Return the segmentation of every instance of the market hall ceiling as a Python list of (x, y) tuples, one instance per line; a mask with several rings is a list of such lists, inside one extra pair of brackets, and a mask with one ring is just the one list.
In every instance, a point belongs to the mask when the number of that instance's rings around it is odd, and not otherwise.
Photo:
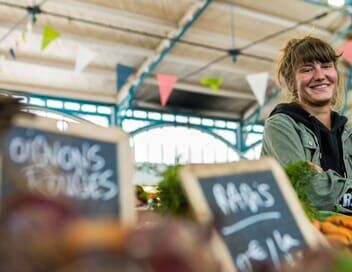
[[(222, 0), (204, 1), (196, 0), (54, 0), (38, 1), (28, 0), (0, 0), (0, 36), (4, 37), (13, 27), (12, 33), (0, 41), (0, 48), (2, 56), (0, 66), (0, 88), (32, 92), (45, 95), (113, 103), (125, 101), (133, 91), (133, 97), (129, 107), (167, 111), (178, 111), (232, 119), (242, 119), (258, 108), (258, 103), (246, 79), (246, 75), (269, 72), (269, 80), (266, 93), (268, 100), (280, 92), (275, 80), (275, 61), (284, 42), (293, 37), (301, 37), (308, 34), (320, 37), (338, 46), (346, 38), (339, 35), (350, 26), (350, 18), (346, 12), (338, 11), (327, 5), (318, 5), (299, 0), (272, 0), (268, 1), (248, 0)], [(176, 75), (178, 80), (165, 108), (160, 106), (158, 82), (156, 78), (157, 73)], [(77, 52), (81, 46), (97, 53), (92, 62), (80, 73), (74, 73)], [(116, 64), (132, 67), (136, 72), (120, 91), (116, 89)], [(60, 39), (50, 45), (42, 53), (41, 48), (43, 29), (47, 24), (60, 33)], [(27, 8), (39, 4), (41, 12), (36, 15), (36, 21), (32, 28), (32, 33), (23, 39), (22, 35), (26, 27)], [(203, 78), (219, 78), (223, 80), (221, 87), (215, 91), (200, 83)], [(11, 48), (15, 49), (16, 60), (8, 53)], [(272, 103), (268, 103), (267, 111)]]

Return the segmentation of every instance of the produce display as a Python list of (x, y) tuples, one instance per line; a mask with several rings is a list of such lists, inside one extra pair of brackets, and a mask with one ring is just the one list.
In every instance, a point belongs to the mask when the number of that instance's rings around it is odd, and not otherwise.
[[(308, 185), (316, 173), (313, 167), (307, 161), (300, 161), (290, 164), (285, 167), (286, 174), (287, 174), (307, 215), (311, 220), (312, 224), (320, 231), (333, 247), (345, 249), (343, 250), (349, 253), (352, 245), (352, 217), (350, 216), (328, 211), (318, 211), (311, 205), (308, 199)], [(352, 255), (350, 256), (352, 260)]]
[[(352, 217), (332, 212), (320, 211), (316, 210), (310, 203), (308, 197), (309, 186), (310, 180), (315, 176), (316, 172), (312, 165), (305, 161), (300, 161), (287, 165), (284, 169), (292, 185), (295, 190), (303, 208), (306, 214), (310, 219), (312, 223), (336, 249), (343, 249), (346, 254), (341, 257), (339, 251), (328, 252), (309, 253), (307, 259), (315, 255), (325, 254), (330, 256), (330, 266), (338, 265), (336, 263), (341, 261), (350, 268), (352, 267), (352, 257), (350, 262), (349, 248), (352, 248)], [(171, 214), (189, 214), (189, 206), (184, 194), (177, 172), (180, 166), (169, 166), (162, 175), (162, 180), (158, 189), (158, 195), (159, 203), (155, 210)]]
[(302, 259), (293, 266), (286, 265), (280, 272), (296, 272), (300, 271), (319, 272), (347, 272), (352, 271), (352, 260), (350, 254), (346, 254), (345, 252), (323, 248), (316, 251), (307, 252)]
[[(9, 96), (1, 95), (0, 98), (0, 132), (4, 130), (9, 127), (14, 116), (19, 113), (22, 106), (19, 102), (19, 99), (16, 99)], [(29, 114), (27, 113), (20, 113), (23, 114)]]
[[(74, 272), (78, 271), (91, 272), (193, 272), (225, 272), (211, 250), (211, 243), (214, 233), (212, 226), (200, 225), (193, 221), (189, 203), (180, 181), (179, 175), (180, 165), (176, 164), (167, 167), (160, 175), (160, 183), (151, 191), (147, 191), (140, 185), (135, 186), (136, 207), (144, 207), (152, 213), (146, 213), (139, 217), (137, 225), (131, 226), (122, 225), (116, 217), (106, 216), (93, 218), (84, 216), (77, 211), (73, 203), (64, 198), (50, 197), (23, 191), (8, 198), (2, 198), (0, 220), (0, 272)], [(352, 258), (349, 251), (352, 246), (352, 217), (340, 214), (318, 211), (310, 205), (308, 197), (308, 185), (310, 180), (316, 173), (308, 162), (297, 162), (287, 166), (285, 170), (307, 215), (315, 226), (327, 239), (333, 245), (332, 249), (324, 248), (315, 252), (307, 252), (295, 266), (283, 267), (282, 271), (300, 271), (304, 269), (310, 271), (352, 271)], [(18, 113), (20, 106), (17, 100), (4, 97), (0, 99), (0, 132), (9, 126), (14, 115)], [(278, 270), (271, 265), (264, 262), (256, 267), (256, 271), (269, 272)]]
[(323, 233), (328, 240), (334, 244), (348, 246), (352, 246), (352, 218), (349, 216), (338, 214), (336, 215), (329, 216), (320, 221), (318, 220), (313, 220), (314, 226)]
[(139, 185), (136, 185), (135, 188), (135, 193), (137, 201), (136, 207), (145, 207), (149, 209), (153, 210), (157, 208), (159, 204), (159, 200), (157, 192), (154, 192), (158, 190), (158, 186), (153, 186), (154, 190), (153, 191), (149, 191), (145, 190), (143, 186)]
[(221, 271), (218, 264), (208, 250), (210, 237), (209, 229), (185, 220), (166, 217), (153, 218), (153, 224), (145, 224), (141, 222), (135, 227), (128, 228), (121, 226), (115, 218), (85, 218), (77, 214), (72, 206), (59, 199), (49, 199), (38, 195), (28, 194), (22, 194), (8, 202), (0, 219), (0, 272), (46, 272), (50, 271), (67, 272), (75, 271), (96, 272), (115, 272), (119, 271), (138, 272), (147, 272), (180, 271), (189, 272), (204, 271), (214, 272)]

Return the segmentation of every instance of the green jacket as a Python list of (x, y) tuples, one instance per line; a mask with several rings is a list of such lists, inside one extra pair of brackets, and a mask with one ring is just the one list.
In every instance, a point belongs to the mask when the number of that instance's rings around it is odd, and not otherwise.
[[(302, 160), (310, 161), (320, 166), (320, 148), (315, 134), (308, 128), (301, 123), (296, 122), (286, 114), (278, 113), (267, 119), (265, 123), (262, 152), (261, 156), (273, 156), (283, 167), (289, 163)], [(333, 170), (329, 170), (323, 173), (316, 175), (312, 181), (309, 194), (311, 203), (319, 210), (326, 210), (335, 211), (352, 214), (352, 210), (342, 207), (339, 203), (340, 199), (348, 190), (352, 188), (352, 129), (346, 124), (345, 128), (342, 134), (342, 141), (343, 155), (347, 176), (346, 178), (341, 176)]]

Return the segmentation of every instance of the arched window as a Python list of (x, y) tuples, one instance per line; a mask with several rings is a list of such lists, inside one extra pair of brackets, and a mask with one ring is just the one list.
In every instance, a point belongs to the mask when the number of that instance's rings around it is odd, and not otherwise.
[(236, 161), (240, 159), (239, 155), (230, 147), (223, 142), (209, 134), (196, 129), (183, 127), (159, 127), (142, 132), (132, 137), (132, 145), (134, 149), (135, 160), (138, 164), (144, 162), (173, 164), (178, 157), (180, 163), (219, 163), (223, 162)]

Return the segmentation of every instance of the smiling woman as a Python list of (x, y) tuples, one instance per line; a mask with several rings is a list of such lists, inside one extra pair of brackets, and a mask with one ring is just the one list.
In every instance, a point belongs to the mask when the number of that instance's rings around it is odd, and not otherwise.
[[(298, 98), (303, 108), (307, 110), (308, 112), (313, 111), (317, 107), (319, 108), (325, 106), (329, 112), (332, 99), (334, 99), (336, 95), (337, 91), (337, 87), (338, 77), (334, 62), (330, 61), (331, 62), (322, 63), (318, 61), (313, 62), (309, 62), (300, 64), (297, 69), (295, 81), (296, 81), (296, 86), (295, 86)], [(327, 127), (331, 128), (330, 120), (328, 117), (326, 125)]]
[(309, 199), (316, 208), (326, 210), (336, 210), (347, 213), (352, 213), (352, 206), (344, 204), (343, 199), (352, 194), (352, 162), (350, 156), (352, 152), (352, 130), (347, 125), (347, 118), (338, 114), (335, 110), (340, 106), (344, 91), (339, 84), (342, 80), (336, 64), (340, 55), (327, 43), (317, 38), (308, 36), (303, 38), (290, 40), (283, 49), (283, 53), (279, 61), (278, 74), (279, 83), (284, 83), (291, 95), (291, 102), (277, 105), (266, 121), (264, 132), (262, 155), (275, 157), (283, 166), (296, 161), (309, 161), (317, 173), (310, 187)]
[[(277, 75), (279, 83), (287, 87), (291, 96), (290, 102), (295, 102), (300, 104), (304, 107), (308, 107), (307, 112), (314, 111), (314, 102), (311, 109), (310, 104), (305, 101), (307, 95), (314, 95), (311, 92), (315, 90), (319, 94), (323, 94), (327, 95), (327, 99), (323, 99), (323, 104), (327, 106), (329, 112), (333, 106), (337, 111), (341, 104), (344, 93), (343, 86), (338, 86), (344, 80), (339, 80), (341, 77), (340, 72), (337, 68), (336, 63), (340, 55), (328, 44), (319, 39), (309, 36), (302, 39), (291, 39), (284, 48), (283, 53), (279, 62), (279, 66)], [(317, 106), (320, 112), (319, 102)], [(339, 87), (339, 91), (336, 90)]]

